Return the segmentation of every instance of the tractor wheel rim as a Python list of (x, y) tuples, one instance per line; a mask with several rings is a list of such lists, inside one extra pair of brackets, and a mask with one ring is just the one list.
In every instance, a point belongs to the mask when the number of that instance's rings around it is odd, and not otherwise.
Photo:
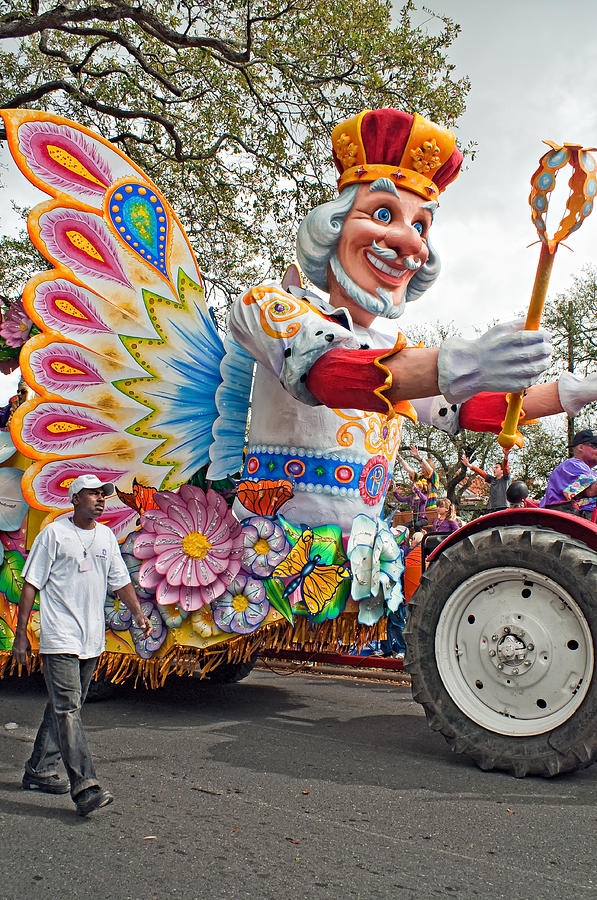
[(513, 736), (533, 736), (550, 731), (567, 721), (583, 703), (591, 681), (594, 663), (594, 644), (590, 628), (580, 606), (555, 580), (527, 569), (500, 567), (478, 573), (465, 580), (452, 594), (441, 613), (436, 630), (435, 645), (436, 661), (441, 679), (452, 700), (475, 723), (495, 733)]

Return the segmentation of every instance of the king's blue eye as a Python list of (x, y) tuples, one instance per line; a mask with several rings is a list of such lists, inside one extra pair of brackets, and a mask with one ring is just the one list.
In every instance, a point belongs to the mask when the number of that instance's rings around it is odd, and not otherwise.
[(382, 207), (376, 210), (375, 210), (372, 217), (377, 220), (384, 224), (389, 224), (392, 220), (392, 215), (389, 209)]
[(415, 222), (413, 226), (417, 232), (421, 235), (422, 235), (424, 230), (423, 224), (420, 222)]

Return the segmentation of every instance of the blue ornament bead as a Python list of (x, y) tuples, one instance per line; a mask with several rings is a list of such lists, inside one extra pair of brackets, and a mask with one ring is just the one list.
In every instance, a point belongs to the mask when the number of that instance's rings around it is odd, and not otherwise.
[(555, 152), (550, 155), (547, 162), (550, 167), (557, 167), (561, 165), (565, 161), (566, 157), (566, 153), (563, 149)]
[(543, 190), (547, 190), (551, 188), (554, 181), (553, 175), (549, 173), (543, 173), (538, 180), (538, 187)]

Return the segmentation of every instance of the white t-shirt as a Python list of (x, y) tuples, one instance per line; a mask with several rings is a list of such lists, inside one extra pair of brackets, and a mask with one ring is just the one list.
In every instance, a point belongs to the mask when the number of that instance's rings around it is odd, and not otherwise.
[[(40, 591), (40, 653), (72, 653), (83, 659), (99, 656), (105, 647), (104, 605), (107, 589), (115, 592), (130, 582), (130, 575), (123, 560), (114, 533), (106, 526), (97, 522), (94, 529), (81, 529), (75, 526), (71, 519), (64, 517), (47, 525), (36, 537), (22, 572), (24, 579)], [(81, 571), (81, 564), (90, 566), (88, 570)]]

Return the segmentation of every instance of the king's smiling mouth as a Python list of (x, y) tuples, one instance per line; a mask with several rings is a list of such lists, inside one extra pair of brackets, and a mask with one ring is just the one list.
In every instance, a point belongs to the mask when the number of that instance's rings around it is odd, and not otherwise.
[(377, 269), (383, 273), (396, 279), (400, 279), (404, 277), (409, 270), (401, 266), (392, 266), (372, 254), (368, 251), (366, 251), (366, 257), (371, 264)]

